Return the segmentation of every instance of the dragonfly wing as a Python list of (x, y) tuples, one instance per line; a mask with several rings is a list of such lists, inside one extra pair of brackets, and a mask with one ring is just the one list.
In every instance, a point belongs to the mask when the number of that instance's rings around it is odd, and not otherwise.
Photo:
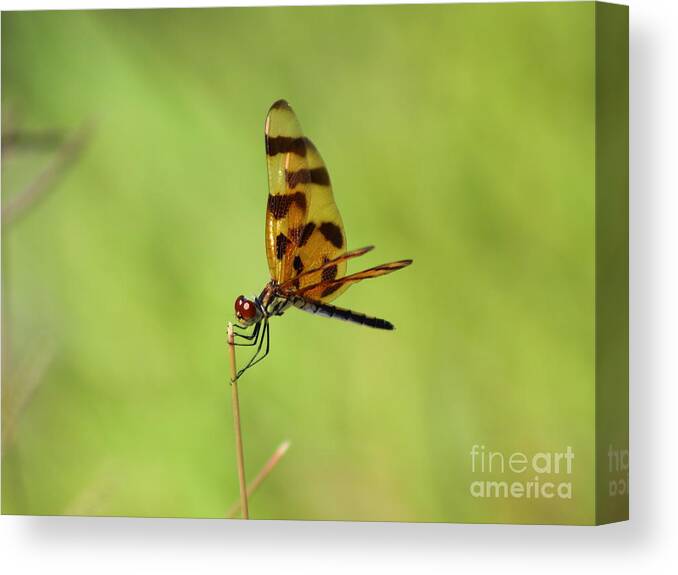
[[(266, 218), (266, 245), (269, 268), (273, 279), (282, 284), (304, 274), (295, 285), (297, 289), (326, 280), (341, 278), (346, 274), (346, 261), (339, 258), (346, 252), (346, 238), (343, 223), (334, 199), (328, 171), (317, 149), (309, 139), (304, 136), (299, 122), (291, 107), (283, 99), (271, 106), (266, 121), (266, 147), (269, 181), (269, 194)], [(336, 263), (314, 273), (303, 273), (319, 268), (333, 259), (338, 259)]]

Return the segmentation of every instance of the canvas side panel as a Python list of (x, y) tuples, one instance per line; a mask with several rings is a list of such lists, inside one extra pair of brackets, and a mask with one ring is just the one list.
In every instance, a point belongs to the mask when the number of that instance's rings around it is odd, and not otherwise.
[(601, 524), (628, 519), (629, 401), (628, 387), (629, 373), (628, 361), (629, 325), (628, 302), (629, 291), (628, 240), (628, 153), (629, 146), (628, 101), (628, 10), (626, 6), (596, 3), (596, 523)]

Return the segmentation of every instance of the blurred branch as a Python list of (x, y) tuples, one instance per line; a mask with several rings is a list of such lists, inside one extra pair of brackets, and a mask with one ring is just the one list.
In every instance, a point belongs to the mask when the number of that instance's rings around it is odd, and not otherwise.
[[(263, 481), (273, 470), (285, 454), (290, 446), (290, 442), (286, 440), (278, 447), (247, 488), (247, 495), (249, 499)], [(235, 518), (235, 517), (241, 506), (240, 502), (238, 501), (231, 506), (227, 513), (227, 518)]]
[(3, 452), (10, 444), (14, 436), (17, 423), (33, 395), (43, 381), (43, 377), (55, 356), (56, 347), (53, 341), (49, 341), (41, 345), (29, 346), (29, 349), (41, 349), (40, 354), (30, 353), (20, 363), (17, 369), (9, 375), (4, 392), (2, 407), (2, 430)]
[(56, 131), (32, 132), (28, 132), (16, 130), (9, 130), (2, 133), (1, 141), (2, 153), (6, 156), (9, 152), (13, 152), (16, 148), (34, 150), (50, 149), (55, 147), (61, 143), (63, 139), (63, 135)]
[(237, 373), (236, 364), (234, 338), (233, 326), (231, 322), (228, 323), (228, 340), (231, 375), (232, 408), (236, 445), (236, 452), (239, 482), (240, 498), (240, 506), (243, 519), (248, 519), (249, 515), (244, 458), (239, 406)]
[[(73, 134), (72, 138), (67, 139), (57, 151), (54, 157), (40, 174), (21, 192), (7, 201), (2, 208), (2, 223), (6, 225), (13, 222), (44, 197), (67, 167), (72, 164), (80, 154), (93, 129), (93, 121), (87, 121)], [(22, 139), (18, 132), (12, 132), (2, 136), (3, 151), (6, 145), (5, 138), (14, 139), (14, 143)]]
[(66, 516), (91, 516), (104, 514), (113, 494), (119, 489), (120, 484), (124, 484), (128, 479), (123, 470), (115, 466), (115, 461), (109, 458), (104, 460), (100, 465), (93, 479), (86, 484), (63, 509), (60, 514)]

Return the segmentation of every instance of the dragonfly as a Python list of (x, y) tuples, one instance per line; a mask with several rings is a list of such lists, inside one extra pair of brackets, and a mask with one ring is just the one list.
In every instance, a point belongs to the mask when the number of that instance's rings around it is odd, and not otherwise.
[(351, 285), (366, 279), (385, 275), (410, 265), (412, 260), (406, 259), (383, 264), (346, 276), (347, 261), (372, 251), (372, 246), (347, 251), (346, 235), (341, 216), (335, 202), (327, 168), (316, 147), (303, 133), (297, 116), (285, 100), (278, 100), (269, 109), (265, 124), (265, 141), (269, 186), (265, 223), (266, 254), (271, 278), (259, 295), (251, 298), (240, 295), (234, 300), (237, 323), (234, 327), (235, 345), (257, 347), (248, 363), (238, 371), (237, 378), (268, 355), (270, 350), (270, 320), (292, 307), (314, 314), (383, 330), (394, 330), (394, 325), (389, 321), (329, 304)]

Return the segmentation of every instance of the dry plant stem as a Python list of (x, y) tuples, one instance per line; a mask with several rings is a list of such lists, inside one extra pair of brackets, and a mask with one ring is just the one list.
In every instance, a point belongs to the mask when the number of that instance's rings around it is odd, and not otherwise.
[[(286, 453), (290, 445), (290, 441), (284, 441), (275, 451), (247, 488), (247, 495), (249, 499), (263, 481), (272, 471)], [(240, 502), (236, 502), (229, 510), (226, 517), (233, 518), (241, 507)]]
[(231, 376), (232, 406), (233, 417), (236, 445), (236, 452), (239, 482), (240, 496), (240, 505), (243, 519), (249, 519), (248, 501), (243, 448), (239, 407), (237, 374), (234, 341), (233, 325), (229, 321), (228, 326), (228, 339)]

